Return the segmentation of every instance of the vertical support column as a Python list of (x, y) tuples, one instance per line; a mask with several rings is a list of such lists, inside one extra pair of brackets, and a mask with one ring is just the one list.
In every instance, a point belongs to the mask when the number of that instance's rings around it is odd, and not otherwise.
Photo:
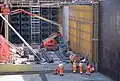
[(62, 17), (63, 21), (63, 40), (65, 44), (69, 39), (69, 6), (63, 6), (63, 19)]
[(98, 33), (99, 20), (99, 3), (95, 2), (92, 4), (93, 10), (93, 35), (92, 44), (93, 48), (92, 46), (93, 50), (92, 49), (93, 52), (92, 57), (94, 62), (98, 63), (98, 35), (99, 31)]
[[(5, 37), (8, 41), (9, 40), (8, 37), (8, 25), (9, 24), (5, 23)], [(7, 2), (7, 0), (5, 0), (4, 5), (5, 3), (7, 8), (8, 7)], [(5, 18), (8, 22), (8, 15), (5, 15)]]
[[(9, 38), (8, 37), (8, 25), (9, 24), (5, 23), (5, 37), (8, 41)], [(5, 15), (5, 18), (8, 22), (8, 15)]]
[(40, 60), (42, 59), (38, 57), (35, 52), (32, 48), (23, 38), (14, 28), (2, 15), (1, 13), (0, 16), (5, 22), (5, 24), (6, 22), (9, 26), (14, 32), (26, 45), (36, 57)]

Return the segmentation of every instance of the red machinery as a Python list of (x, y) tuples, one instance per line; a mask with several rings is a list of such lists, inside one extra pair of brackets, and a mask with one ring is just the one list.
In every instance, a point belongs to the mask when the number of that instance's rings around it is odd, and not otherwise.
[[(61, 25), (53, 21), (47, 19), (38, 15), (32, 13), (24, 10), (25, 9), (17, 9), (13, 11), (10, 11), (9, 7), (7, 7), (7, 4), (0, 4), (1, 12), (1, 14), (6, 15), (13, 15), (18, 13), (22, 13), (22, 12), (31, 16), (34, 17), (41, 19), (50, 23), (58, 26), (61, 27)], [(1, 35), (0, 36), (0, 62), (5, 63), (12, 60), (12, 57), (10, 53), (10, 49), (8, 41)], [(47, 38), (47, 39), (43, 41), (43, 47), (47, 47), (54, 50), (56, 46), (54, 46), (58, 43), (57, 42), (54, 38), (60, 35), (60, 34), (55, 33), (51, 35)], [(31, 49), (29, 46), (28, 47)]]
[(58, 41), (56, 41), (60, 38), (56, 39), (54, 38), (59, 37), (61, 37), (61, 34), (57, 33), (54, 33), (52, 34), (47, 38), (44, 40), (43, 39), (42, 47), (47, 49), (48, 50), (59, 50), (58, 43)]
[[(47, 38), (44, 40), (43, 41), (43, 45), (42, 46), (43, 48), (47, 48), (47, 50), (58, 50), (59, 49), (57, 45), (58, 42), (53, 38), (59, 37), (62, 35), (58, 33), (54, 33), (52, 34)], [(25, 9), (16, 9), (18, 10), (11, 11), (11, 15), (17, 14), (18, 13), (22, 13), (22, 12), (29, 15), (43, 20), (51, 23), (56, 25), (60, 26), (62, 25), (58, 24), (57, 23), (52, 21), (45, 18), (32, 13), (24, 10)]]
[(0, 63), (6, 63), (12, 61), (12, 56), (10, 52), (9, 42), (1, 35), (0, 36)]
[(6, 5), (8, 4), (0, 4), (1, 12), (1, 14), (5, 15), (9, 15), (10, 14), (10, 10), (8, 6)]

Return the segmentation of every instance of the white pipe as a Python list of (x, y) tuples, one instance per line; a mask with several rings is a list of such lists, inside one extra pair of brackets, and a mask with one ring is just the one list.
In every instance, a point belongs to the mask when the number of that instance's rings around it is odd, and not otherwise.
[(15, 27), (11, 27), (13, 26), (3, 17), (1, 13), (0, 14), (0, 15), (2, 18), (9, 26), (17, 35), (27, 46), (38, 59), (41, 60), (36, 54), (33, 50), (32, 48), (23, 38), (14, 28)]

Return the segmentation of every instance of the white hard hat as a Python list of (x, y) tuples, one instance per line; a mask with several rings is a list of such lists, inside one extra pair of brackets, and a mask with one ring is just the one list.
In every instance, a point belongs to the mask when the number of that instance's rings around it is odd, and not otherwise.
[(62, 61), (59, 62), (62, 63)]

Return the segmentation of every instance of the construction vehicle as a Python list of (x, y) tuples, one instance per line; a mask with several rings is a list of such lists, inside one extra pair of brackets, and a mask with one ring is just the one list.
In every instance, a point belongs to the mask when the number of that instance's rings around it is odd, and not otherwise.
[[(58, 50), (59, 49), (58, 45), (57, 45), (59, 41), (58, 40), (60, 36), (61, 38), (61, 34), (58, 32), (54, 33), (52, 33), (52, 34), (48, 36), (48, 39), (47, 37), (44, 41), (43, 39), (42, 46), (42, 48), (46, 48), (48, 50)], [(24, 10), (25, 9), (16, 9), (18, 10), (11, 11), (11, 15), (17, 14), (18, 13), (22, 13), (22, 12), (31, 16), (36, 17), (38, 18), (46, 21), (56, 25), (58, 26), (62, 26), (60, 24), (56, 24), (58, 23), (52, 21), (45, 18), (32, 13)]]
[(45, 49), (53, 51), (57, 50), (55, 51), (59, 50), (59, 45), (58, 45), (60, 41), (62, 35), (59, 33), (54, 33), (52, 34), (47, 38), (44, 40), (43, 40), (42, 44), (42, 48), (47, 48)]
[[(61, 34), (59, 32), (57, 33), (52, 33), (52, 34), (48, 36), (48, 39), (47, 37), (44, 41), (43, 39), (42, 46), (42, 48), (46, 48), (48, 50), (58, 50), (59, 48), (57, 44), (58, 44), (58, 40), (60, 36), (61, 38)], [(25, 9), (16, 9), (18, 10), (11, 11), (11, 15), (17, 14), (18, 13), (22, 13), (22, 12), (29, 15), (43, 20), (49, 22), (58, 26), (62, 26), (60, 24), (56, 24), (58, 23), (52, 21), (45, 18), (32, 13), (24, 10)]]
[[(29, 15), (33, 17), (35, 17), (48, 22), (52, 24), (53, 24), (58, 26), (61, 27), (61, 25), (57, 23), (35, 14), (34, 14), (33, 13), (26, 11), (24, 9), (17, 9), (13, 11), (10, 11), (9, 7), (7, 6), (7, 4), (0, 4), (0, 8), (1, 8), (1, 13), (0, 13), (0, 17), (4, 20), (6, 24), (10, 25), (8, 27), (10, 27), (25, 44), (38, 59), (41, 60), (41, 58), (38, 57), (30, 45), (23, 39), (23, 37), (15, 30), (14, 27), (12, 27), (12, 25), (8, 22), (8, 20), (6, 20), (3, 15), (13, 15), (18, 13), (22, 13), (22, 12)], [(52, 37), (50, 36), (50, 37), (48, 37), (49, 40), (50, 38), (53, 39), (53, 38), (55, 35)], [(47, 46), (50, 46), (50, 43), (49, 44), (47, 44)], [(3, 44), (1, 48), (1, 49), (5, 47), (3, 47)], [(4, 56), (4, 55), (0, 54), (1, 56)], [(5, 61), (5, 62), (8, 62), (8, 60)], [(52, 46), (56, 44), (52, 44)], [(5, 51), (7, 53), (7, 51)], [(4, 41), (4, 40), (1, 40)], [(9, 43), (7, 44), (8, 45)], [(55, 42), (55, 40), (54, 41)], [(8, 56), (6, 58), (8, 57)], [(6, 54), (7, 55), (7, 54)], [(2, 62), (3, 62), (3, 61)]]

